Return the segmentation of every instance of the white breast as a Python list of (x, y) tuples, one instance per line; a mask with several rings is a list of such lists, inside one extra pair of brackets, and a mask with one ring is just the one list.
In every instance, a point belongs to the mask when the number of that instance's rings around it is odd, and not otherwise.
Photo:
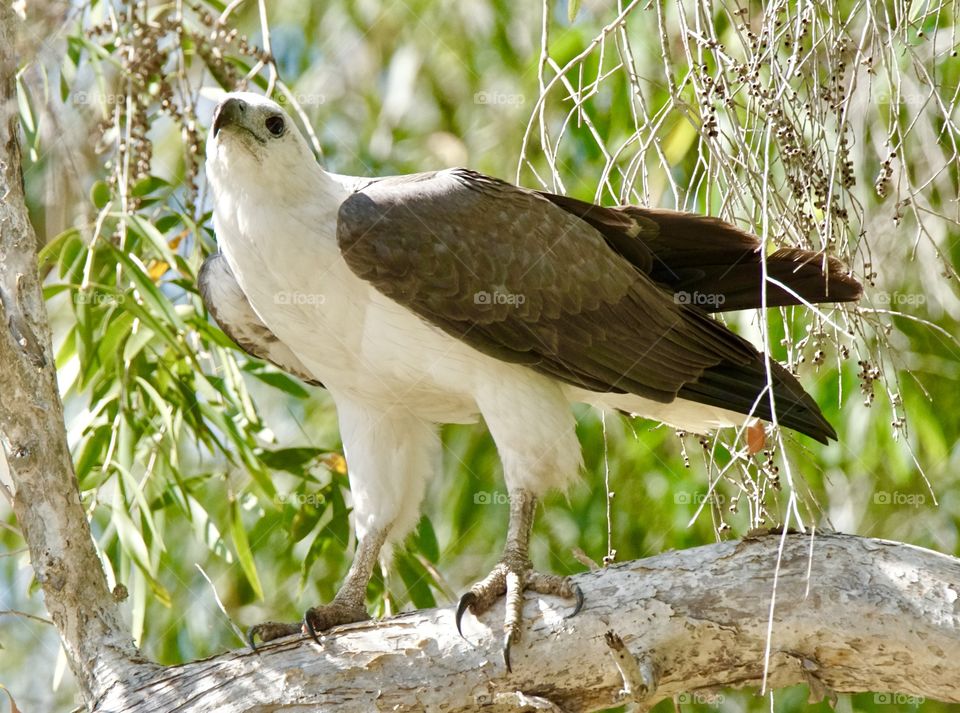
[(332, 211), (260, 210), (254, 201), (222, 191), (215, 211), (215, 227), (219, 244), (238, 282), (260, 318), (331, 391), (381, 405), (403, 404), (425, 419), (448, 422), (474, 421), (477, 407), (472, 396), (476, 380), (500, 365), (428, 324), (354, 275), (342, 258), (336, 243), (335, 215)]

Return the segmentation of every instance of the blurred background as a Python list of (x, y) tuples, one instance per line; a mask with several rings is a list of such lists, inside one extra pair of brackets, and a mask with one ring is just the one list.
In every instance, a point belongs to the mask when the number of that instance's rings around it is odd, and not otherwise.
[[(170, 665), (243, 646), (236, 631), (267, 619), (296, 620), (305, 608), (330, 599), (351, 561), (350, 500), (331, 397), (240, 353), (207, 317), (195, 289), (196, 271), (215, 246), (203, 176), (203, 147), (213, 108), (223, 91), (242, 88), (270, 94), (294, 115), (327, 169), (341, 174), (384, 175), (463, 165), (512, 181), (609, 204), (628, 202), (715, 214), (761, 236), (769, 250), (790, 244), (838, 256), (866, 286), (861, 305), (726, 315), (727, 324), (793, 368), (835, 426), (841, 439), (825, 447), (797, 434), (768, 432), (766, 449), (752, 456), (734, 433), (703, 437), (585, 407), (576, 410), (587, 468), (579, 485), (546, 499), (536, 523), (532, 552), (535, 566), (559, 573), (740, 537), (752, 528), (784, 525), (894, 539), (960, 556), (960, 415), (957, 260), (960, 251), (958, 6), (956, 2), (599, 2), (291, 0), (217, 2), (77, 0), (27, 6), (19, 84), (28, 205), (39, 237), (60, 382), (80, 487), (111, 584), (126, 586), (125, 615), (145, 655)], [(444, 428), (444, 473), (432, 483), (422, 522), (367, 593), (375, 615), (450, 603), (499, 559), (509, 508), (490, 435), (479, 425)], [(7, 499), (0, 501), (0, 677), (24, 711), (72, 710), (79, 702)], [(750, 690), (692, 693), (655, 710), (818, 711), (803, 686), (760, 697)], [(839, 697), (840, 711), (953, 710), (949, 706), (885, 692)]]

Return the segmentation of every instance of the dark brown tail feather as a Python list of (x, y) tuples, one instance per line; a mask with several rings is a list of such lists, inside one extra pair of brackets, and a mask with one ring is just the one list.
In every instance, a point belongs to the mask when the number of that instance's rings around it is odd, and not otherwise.
[[(604, 235), (612, 248), (654, 280), (708, 312), (719, 312), (762, 307), (764, 290), (762, 245), (756, 237), (716, 218), (674, 211), (645, 209), (633, 206), (606, 208), (567, 197), (544, 193), (545, 198), (588, 223)], [(765, 287), (767, 307), (773, 307), (811, 303), (856, 301), (862, 295), (862, 287), (836, 258), (825, 258), (822, 254), (794, 248), (783, 248), (766, 257), (767, 276), (787, 286), (789, 291), (767, 281)]]
[[(767, 373), (763, 357), (759, 354), (757, 359), (750, 364), (737, 365), (727, 362), (707, 369), (697, 381), (683, 386), (678, 393), (679, 397), (699, 403), (712, 405), (772, 422), (773, 418), (767, 386)], [(771, 361), (771, 371), (773, 395), (778, 424), (807, 435), (825, 444), (831, 439), (837, 439), (836, 432), (824, 416), (818, 405), (793, 376), (776, 361)]]

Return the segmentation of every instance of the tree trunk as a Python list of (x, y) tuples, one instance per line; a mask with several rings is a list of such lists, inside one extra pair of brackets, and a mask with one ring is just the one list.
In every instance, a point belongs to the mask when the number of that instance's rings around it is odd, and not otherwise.
[(8, 1), (0, 3), (0, 437), (14, 487), (13, 508), (29, 550), (34, 571), (44, 591), (46, 607), (56, 625), (83, 694), (90, 700), (111, 684), (113, 672), (137, 656), (129, 634), (121, 625), (117, 607), (109, 591), (82, 505), (65, 433), (62, 405), (57, 387), (49, 328), (37, 270), (38, 246), (25, 206), (19, 137), (19, 118), (15, 84), (17, 32), (20, 21)]
[(115, 690), (97, 710), (152, 712), (357, 711), (588, 711), (614, 706), (631, 697), (642, 710), (665, 698), (720, 702), (719, 688), (762, 685), (771, 599), (776, 584), (767, 688), (807, 682), (815, 699), (838, 692), (895, 691), (909, 701), (921, 697), (960, 703), (960, 560), (909, 545), (839, 534), (797, 535), (770, 534), (625, 563), (577, 576), (587, 601), (581, 614), (565, 620), (569, 602), (527, 595), (524, 636), (512, 651), (513, 674), (506, 673), (499, 650), (502, 603), (478, 620), (466, 614), (464, 639), (456, 633), (453, 608), (422, 611), (344, 627), (317, 647), (309, 638), (295, 637), (265, 644), (258, 653), (242, 650), (165, 670), (152, 681)]

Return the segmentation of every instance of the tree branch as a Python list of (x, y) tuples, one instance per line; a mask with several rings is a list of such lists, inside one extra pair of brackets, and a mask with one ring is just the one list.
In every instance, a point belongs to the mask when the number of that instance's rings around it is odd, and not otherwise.
[(57, 387), (50, 333), (37, 270), (38, 246), (25, 206), (19, 137), (19, 120), (15, 81), (18, 19), (9, 2), (0, 3), (0, 437), (14, 487), (13, 508), (29, 550), (33, 567), (44, 592), (46, 607), (59, 631), (72, 668), (86, 697), (94, 696), (113, 680), (112, 675), (121, 667), (128, 671), (137, 653), (128, 633), (121, 625), (116, 604), (110, 594), (80, 499), (65, 432), (62, 405)]
[[(465, 640), (456, 633), (453, 608), (413, 612), (382, 621), (350, 625), (325, 638), (322, 649), (303, 637), (271, 642), (256, 653), (245, 650), (170, 668), (139, 685), (116, 686), (95, 709), (112, 713), (164, 711), (197, 712), (429, 710), (462, 711), (534, 710), (589, 711), (617, 705), (629, 697), (645, 709), (665, 698), (730, 686), (758, 686), (762, 678), (771, 589), (781, 535), (772, 534), (666, 554), (577, 576), (587, 598), (584, 610), (573, 619), (563, 619), (568, 603), (527, 596), (525, 637), (512, 649), (513, 675), (506, 674), (498, 651), (502, 604), (477, 621), (468, 616)], [(814, 698), (838, 692), (891, 691), (960, 703), (960, 560), (909, 545), (837, 534), (810, 536), (786, 535), (777, 586), (768, 685), (774, 687), (807, 682)]]

